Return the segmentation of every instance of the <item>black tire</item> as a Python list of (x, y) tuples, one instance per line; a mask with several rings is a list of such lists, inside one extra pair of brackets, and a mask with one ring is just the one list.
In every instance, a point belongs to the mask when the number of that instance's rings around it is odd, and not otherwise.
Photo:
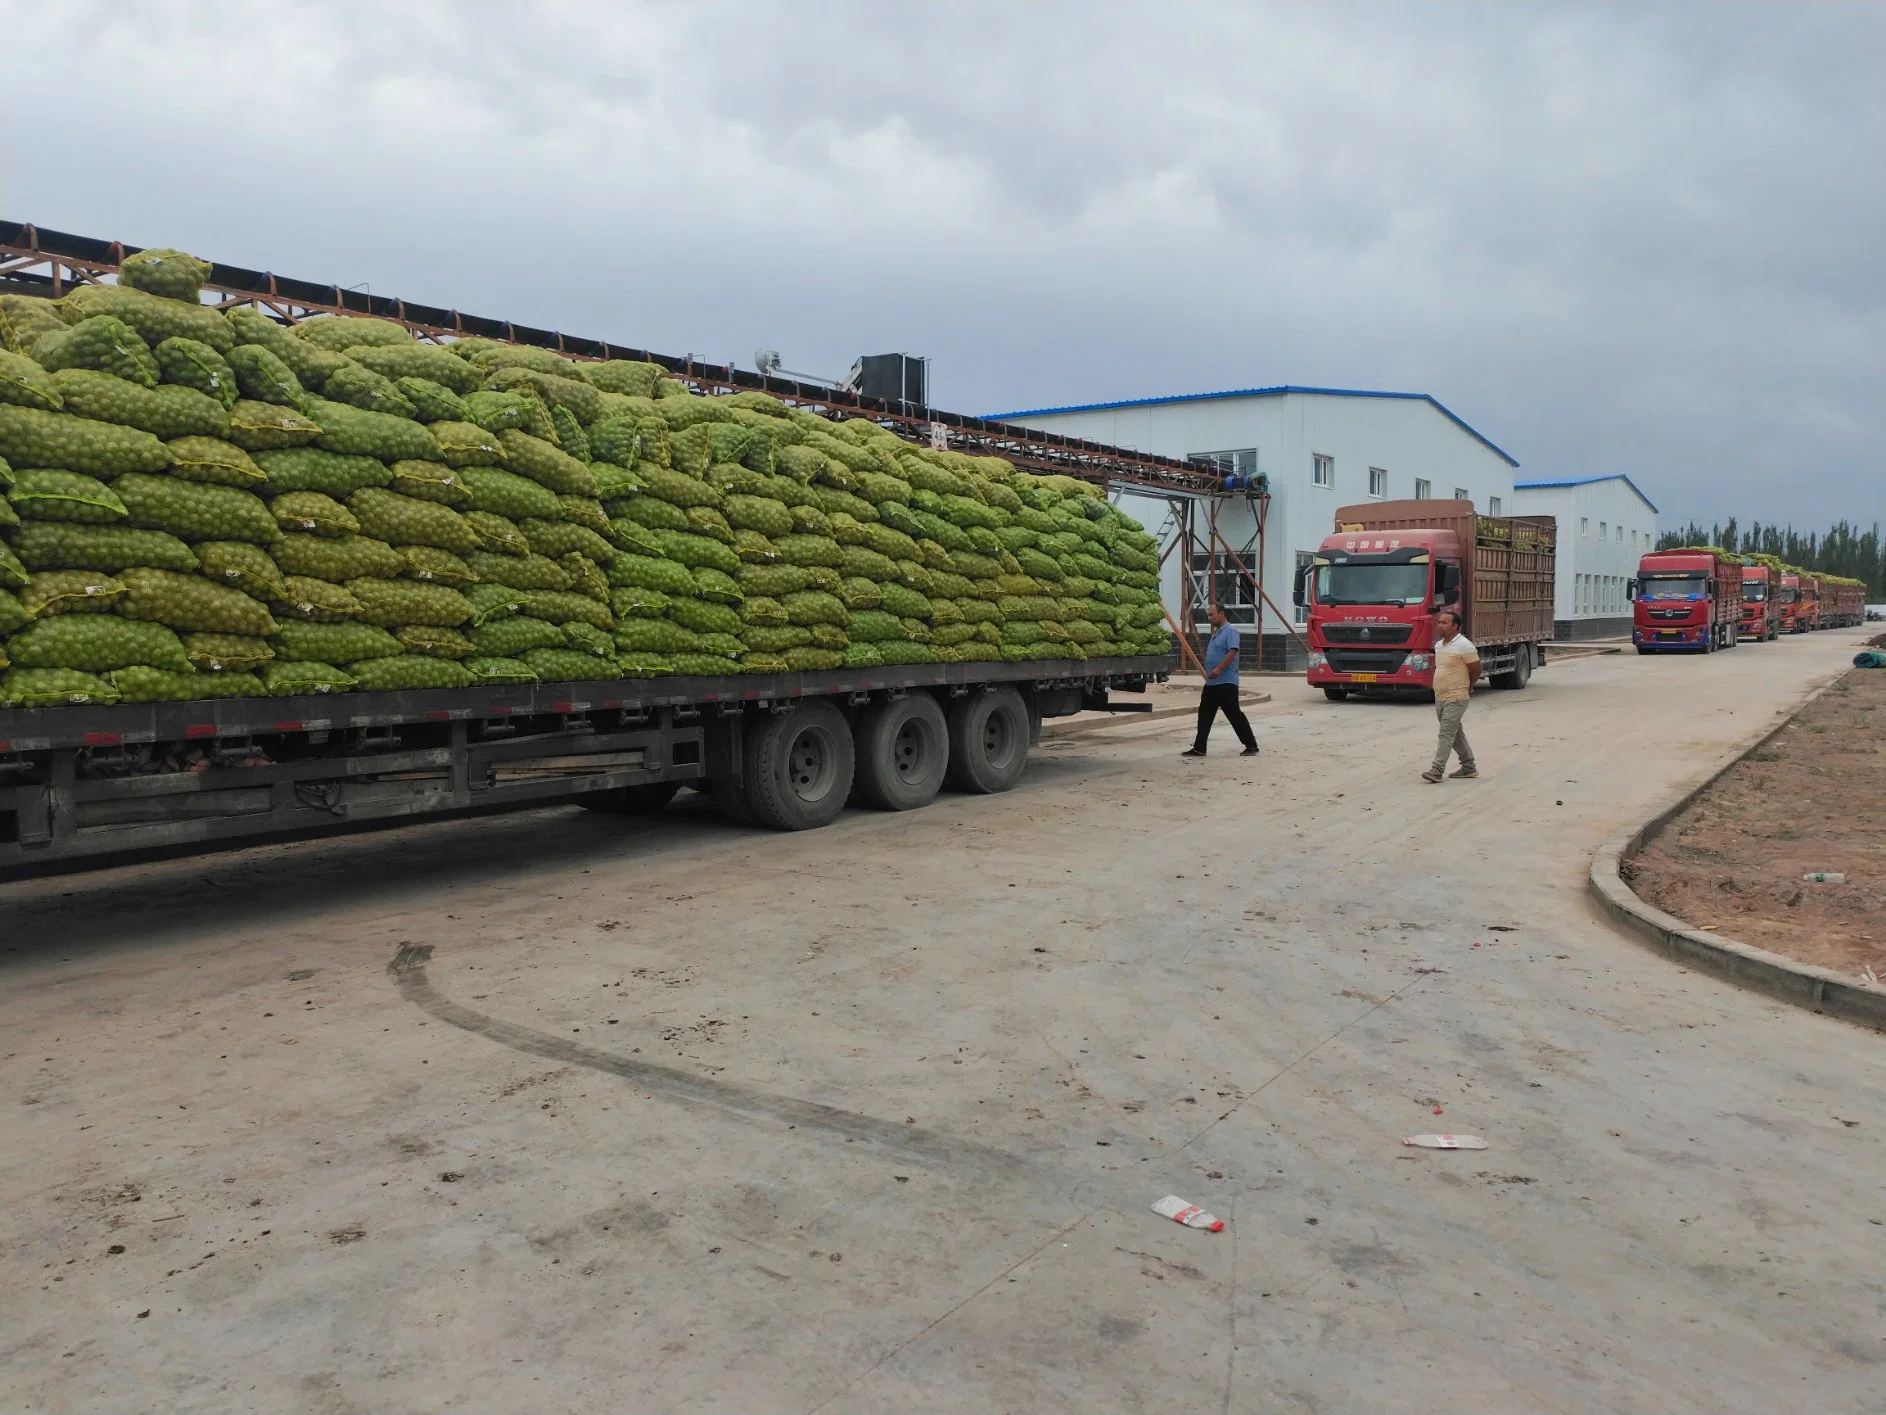
[(950, 735), (944, 712), (931, 694), (915, 690), (904, 697), (875, 705), (862, 716), (855, 732), (855, 760), (854, 791), (860, 803), (880, 810), (913, 810), (929, 804), (941, 789), (950, 761)]
[(1524, 690), (1528, 685), (1532, 669), (1532, 651), (1530, 645), (1521, 645), (1517, 653), (1514, 669), (1510, 675), (1509, 687), (1515, 690)]
[(825, 826), (841, 812), (851, 791), (854, 768), (854, 746), (849, 725), (838, 709), (827, 700), (817, 699), (802, 702), (783, 714), (766, 714), (748, 722), (745, 753), (746, 799), (755, 821), (780, 830), (801, 830)]
[(1323, 691), (1327, 699), (1334, 702), (1346, 701), (1350, 695), (1350, 691), (1347, 687), (1335, 686), (1324, 686)]
[(1003, 685), (953, 701), (948, 713), (949, 763), (945, 781), (952, 790), (980, 794), (992, 794), (1010, 789), (1019, 779), (1025, 767), (1030, 738), (1030, 718), (1020, 693), (1011, 686)]
[(650, 816), (660, 814), (682, 787), (680, 782), (659, 782), (619, 787), (585, 793), (576, 798), (577, 805), (589, 810), (606, 813), (635, 816)]

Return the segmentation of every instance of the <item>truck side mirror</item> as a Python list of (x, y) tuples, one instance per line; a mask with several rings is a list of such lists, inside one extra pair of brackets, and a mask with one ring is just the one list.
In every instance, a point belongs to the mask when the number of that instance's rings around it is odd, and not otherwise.
[(1461, 566), (1451, 563), (1445, 563), (1442, 567), (1442, 597), (1446, 604), (1457, 604), (1460, 598), (1461, 576)]
[(1295, 573), (1292, 596), (1294, 605), (1298, 607), (1305, 606), (1307, 599), (1307, 582), (1312, 566), (1306, 564), (1298, 567)]
[(1627, 601), (1634, 601), (1638, 596), (1638, 592), (1639, 582), (1637, 578), (1633, 577), (1627, 581), (1626, 593)]

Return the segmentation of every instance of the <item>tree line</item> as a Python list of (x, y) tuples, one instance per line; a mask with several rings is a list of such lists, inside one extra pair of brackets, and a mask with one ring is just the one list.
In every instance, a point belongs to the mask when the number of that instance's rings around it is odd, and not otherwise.
[(1706, 528), (1694, 522), (1681, 529), (1664, 532), (1656, 543), (1659, 550), (1706, 544), (1741, 553), (1756, 552), (1773, 555), (1790, 564), (1818, 573), (1848, 576), (1866, 582), (1870, 601), (1886, 598), (1886, 542), (1877, 523), (1862, 533), (1843, 519), (1825, 533), (1797, 532), (1791, 525), (1783, 527), (1755, 522), (1744, 530), (1733, 517), (1724, 524), (1713, 524)]

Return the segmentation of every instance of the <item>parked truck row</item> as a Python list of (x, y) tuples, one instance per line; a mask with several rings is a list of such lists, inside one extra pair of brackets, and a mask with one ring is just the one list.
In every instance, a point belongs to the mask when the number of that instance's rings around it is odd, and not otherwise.
[(1772, 641), (1778, 636), (1861, 624), (1865, 610), (1865, 585), (1861, 580), (1806, 571), (1766, 554), (1730, 552), (1718, 546), (1678, 548), (1645, 553), (1629, 586), (1633, 605), (1633, 643), (1640, 654), (1663, 652), (1712, 652), (1746, 642)]

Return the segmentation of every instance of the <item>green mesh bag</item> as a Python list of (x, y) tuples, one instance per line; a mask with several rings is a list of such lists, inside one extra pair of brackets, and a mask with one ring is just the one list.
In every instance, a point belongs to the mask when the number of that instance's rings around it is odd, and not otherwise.
[(646, 495), (636, 495), (624, 499), (620, 507), (621, 516), (648, 529), (686, 531), (691, 527), (685, 509), (672, 503)]
[(848, 645), (843, 654), (843, 666), (852, 669), (883, 667), (884, 660), (877, 644), (855, 642)]
[(131, 566), (117, 575), (126, 592), (114, 605), (116, 612), (130, 619), (155, 622), (176, 629), (265, 637), (276, 629), (276, 623), (266, 607), (245, 592), (214, 583), (203, 576)]
[(623, 552), (612, 557), (605, 567), (606, 578), (612, 586), (638, 586), (673, 595), (696, 595), (697, 587), (690, 570), (679, 563), (662, 558)]
[(213, 274), (211, 264), (172, 248), (147, 248), (126, 257), (120, 262), (118, 272), (120, 284), (158, 296), (194, 304), (198, 301), (202, 285)]
[(611, 360), (584, 366), (584, 371), (591, 385), (606, 392), (652, 399), (663, 371), (658, 365), (639, 361)]
[(531, 601), (528, 611), (532, 616), (555, 623), (584, 622), (606, 630), (614, 628), (614, 618), (607, 605), (585, 595), (564, 591), (539, 590), (531, 592)]
[(224, 354), (237, 342), (231, 324), (219, 311), (197, 304), (163, 298), (122, 285), (82, 285), (58, 302), (65, 315), (76, 323), (100, 315), (111, 315), (134, 328), (147, 346), (153, 347), (173, 335), (195, 339)]
[(384, 464), (373, 458), (338, 454), (311, 447), (298, 447), (257, 453), (253, 460), (266, 476), (266, 485), (260, 489), (265, 496), (298, 491), (316, 491), (342, 500), (363, 487), (383, 487), (391, 484), (392, 474)]
[(905, 587), (927, 596), (934, 590), (934, 582), (929, 571), (921, 564), (913, 561), (898, 561), (896, 580)]
[(606, 539), (585, 527), (564, 521), (524, 518), (518, 524), (535, 554), (555, 559), (574, 552), (586, 556), (600, 564), (613, 558), (617, 551)]
[(606, 659), (612, 659), (615, 651), (615, 642), (610, 633), (593, 625), (578, 620), (560, 625), (566, 642), (571, 649)]
[(955, 601), (964, 621), (972, 624), (983, 623), (1000, 624), (1004, 618), (996, 602), (978, 598), (962, 598)]
[(903, 666), (932, 663), (936, 662), (935, 652), (930, 645), (907, 640), (881, 641), (876, 644), (882, 663), (888, 666)]
[(807, 590), (784, 595), (781, 601), (790, 621), (802, 625), (829, 624), (842, 629), (850, 623), (851, 614), (842, 601), (836, 596), (820, 590)]
[(586, 464), (592, 460), (590, 444), (581, 424), (574, 413), (560, 402), (551, 407), (552, 423), (557, 435), (556, 439), (562, 451)]
[(518, 659), (499, 656), (474, 655), (461, 661), (461, 667), (469, 674), (474, 685), (483, 686), (529, 683), (537, 681), (537, 675), (529, 665)]
[(779, 598), (791, 593), (806, 589), (811, 582), (810, 572), (804, 567), (782, 564), (778, 565), (742, 565), (734, 577), (745, 594)]
[(33, 359), (48, 371), (75, 370), (94, 371), (148, 389), (157, 386), (161, 370), (149, 346), (134, 328), (112, 315), (97, 315), (37, 338), (30, 353)]
[(824, 671), (845, 667), (845, 656), (842, 651), (808, 646), (787, 650), (784, 656), (791, 672)]
[(0, 402), (43, 411), (59, 411), (63, 406), (63, 400), (56, 383), (46, 371), (30, 359), (11, 352), (0, 351)]
[(748, 594), (737, 608), (743, 625), (751, 626), (756, 625), (785, 626), (790, 622), (784, 607), (778, 599), (770, 595)]
[(743, 564), (734, 550), (709, 537), (683, 532), (660, 530), (650, 530), (649, 537), (661, 547), (663, 554), (668, 558), (690, 567), (707, 566), (729, 574), (737, 574)]
[(830, 624), (820, 623), (807, 626), (810, 637), (810, 646), (841, 651), (850, 643), (845, 630)]
[(243, 449), (218, 438), (191, 435), (178, 438), (167, 444), (173, 460), (171, 475), (182, 479), (259, 490), (267, 480), (266, 473)]
[(599, 460), (591, 463), (590, 468), (598, 483), (598, 495), (604, 504), (608, 515), (620, 514), (608, 505), (611, 501), (631, 497), (645, 490), (645, 478), (628, 466)]
[(665, 616), (671, 597), (663, 592), (638, 586), (623, 586), (611, 590), (609, 596), (610, 611), (620, 620), (627, 618), (660, 618)]
[(41, 297), (16, 294), (0, 294), (0, 345), (8, 352), (26, 357), (39, 336), (68, 327), (53, 301)]
[(887, 524), (877, 523), (862, 524), (866, 547), (893, 561), (918, 560), (916, 540)]
[(344, 586), (308, 576), (290, 575), (284, 577), (282, 597), (274, 603), (275, 613), (284, 618), (327, 624), (351, 620), (361, 613), (362, 607), (359, 600)]
[(932, 612), (931, 602), (926, 596), (897, 582), (890, 582), (883, 585), (883, 608), (888, 612), (901, 618), (929, 619)]
[[(236, 345), (253, 345), (266, 349), (290, 370), (304, 389), (318, 392), (330, 374), (352, 362), (336, 351), (328, 351), (294, 337), (287, 328), (253, 307), (236, 306), (227, 313), (226, 324)], [(233, 351), (227, 346), (218, 346), (226, 355)]]
[(861, 523), (847, 513), (839, 512), (827, 517), (831, 536), (843, 546), (866, 548), (866, 537)]
[(227, 429), (227, 411), (219, 401), (190, 388), (169, 384), (147, 388), (89, 369), (65, 369), (53, 375), (68, 414), (147, 432), (164, 440), (189, 435), (221, 436)]
[(267, 347), (247, 343), (237, 345), (228, 352), (227, 360), (241, 397), (271, 405), (295, 406), (306, 391), (295, 373), (285, 361)]
[(493, 512), (513, 521), (529, 518), (556, 519), (562, 512), (554, 492), (527, 477), (496, 468), (479, 466), (462, 468), (459, 472), (471, 494), (474, 509)]
[[(651, 467), (643, 473), (647, 486), (647, 495), (682, 508), (697, 506), (719, 507), (723, 499), (722, 494), (698, 475), (690, 475), (678, 470)], [(699, 432), (724, 425), (702, 425)]]
[(730, 606), (690, 597), (677, 597), (672, 600), (667, 616), (675, 622), (697, 633), (715, 632), (733, 634), (740, 632), (742, 622), (737, 611)]
[(25, 467), (13, 472), (13, 483), (6, 493), (11, 507), (23, 521), (43, 521), (88, 524), (105, 524), (125, 518), (127, 510), (122, 498), (93, 476), (53, 468)]
[(676, 475), (686, 474), (691, 478), (699, 478), (714, 463), (741, 463), (756, 435), (754, 430), (737, 423), (704, 420), (675, 432), (670, 436), (670, 459)]
[(745, 625), (741, 632), (744, 641), (750, 649), (772, 653), (782, 653), (792, 648), (807, 646), (812, 643), (812, 630), (806, 626), (788, 624), (779, 626)]
[(736, 494), (726, 497), (722, 508), (728, 522), (733, 528), (757, 531), (769, 537), (782, 537), (790, 535), (794, 528), (793, 510), (774, 500), (757, 496)]
[(388, 489), (406, 496), (460, 510), (473, 508), (474, 496), (461, 473), (444, 463), (409, 460), (394, 462), (390, 468), (393, 479)]
[(510, 366), (493, 368), (484, 377), (483, 388), (507, 391), (533, 391), (546, 409), (560, 405), (568, 408), (582, 425), (587, 426), (597, 421), (604, 413), (600, 391), (577, 378)]
[(738, 665), (741, 672), (749, 674), (782, 674), (790, 671), (790, 665), (782, 653), (765, 651), (751, 651), (739, 656)]
[(163, 382), (192, 389), (215, 400), (227, 411), (239, 397), (239, 384), (232, 367), (224, 356), (208, 345), (193, 339), (173, 336), (160, 342), (153, 351)]
[(477, 582), (478, 578), (465, 561), (456, 554), (436, 547), (417, 545), (404, 545), (394, 547), (406, 561), (405, 577), (419, 581), (444, 584), (461, 590)]
[(162, 624), (110, 615), (71, 614), (36, 621), (7, 640), (7, 652), (15, 667), (70, 669), (94, 674), (134, 664), (145, 664), (178, 672), (193, 671), (177, 633)]
[(264, 665), (257, 673), (270, 696), (284, 697), (346, 693), (356, 685), (354, 675), (325, 662), (276, 660)]
[(360, 602), (361, 608), (356, 617), (362, 622), (390, 628), (403, 625), (428, 625), (452, 627), (468, 624), (474, 619), (473, 605), (464, 595), (449, 587), (406, 580), (357, 579), (347, 583), (346, 588)]
[(741, 465), (717, 462), (709, 467), (701, 479), (725, 497), (735, 495), (754, 496), (788, 505), (793, 504), (776, 492), (773, 478)]
[(640, 419), (632, 417), (617, 417), (603, 419), (587, 431), (587, 440), (592, 462), (599, 461), (618, 465), (625, 468), (633, 467), (640, 459), (644, 438)]
[(849, 609), (854, 610), (877, 608), (882, 604), (882, 590), (877, 582), (856, 576), (843, 578), (836, 593)]
[(273, 659), (276, 654), (267, 639), (219, 632), (194, 632), (182, 636), (185, 652), (193, 666), (201, 673), (248, 672)]
[(897, 574), (896, 561), (886, 555), (863, 546), (843, 546), (836, 567), (843, 576), (855, 576), (878, 582), (894, 580)]
[(597, 563), (580, 554), (572, 552), (559, 558), (557, 563), (569, 575), (571, 582), (570, 591), (582, 594), (605, 605), (609, 598), (609, 586), (607, 578)]
[(390, 463), (405, 459), (443, 461), (445, 456), (425, 427), (409, 418), (308, 395), (301, 400), (301, 410), (322, 428), (315, 444), (326, 450), (344, 454), (370, 456)]
[(526, 651), (521, 658), (543, 682), (610, 681), (620, 676), (613, 659), (570, 649), (540, 648)]
[(748, 650), (748, 645), (738, 636), (722, 633), (707, 633), (699, 636), (699, 651), (733, 659), (740, 659)]
[(476, 647), (468, 636), (457, 629), (437, 626), (414, 625), (400, 627), (392, 632), (405, 652), (421, 656), (456, 660), (470, 656), (476, 652)]
[(745, 592), (733, 577), (720, 570), (703, 566), (692, 571), (699, 597), (720, 604), (738, 605), (745, 597)]
[(729, 676), (743, 671), (737, 661), (716, 655), (694, 652), (669, 655), (670, 667), (675, 674), (685, 676), (710, 677)]
[(46, 522), (23, 524), (11, 533), (12, 546), (24, 566), (36, 569), (95, 569), (113, 571), (134, 565), (186, 571), (196, 568), (197, 558), (183, 541), (164, 533), (113, 526)]
[(379, 345), (363, 344), (350, 346), (343, 350), (345, 355), (372, 372), (397, 383), (410, 378), (443, 387), (455, 398), (476, 391), (480, 376), (470, 363), (445, 349), (410, 340)]
[(730, 548), (735, 548), (735, 534), (719, 510), (711, 507), (696, 506), (687, 508), (684, 513), (688, 522), (688, 530), (694, 533), (707, 536)]
[(277, 565), (287, 574), (317, 578), (337, 584), (359, 577), (394, 578), (405, 573), (405, 561), (387, 542), (366, 536), (329, 537), (296, 534), (283, 536), (270, 547), (270, 552)]
[(453, 509), (382, 488), (364, 488), (349, 497), (346, 508), (356, 517), (362, 534), (394, 544), (430, 545), (464, 555), (477, 549), (478, 533)]
[(1000, 546), (1012, 553), (1035, 546), (1040, 538), (1040, 533), (1025, 526), (1017, 524), (1004, 527), (993, 533)]
[(16, 467), (52, 467), (108, 478), (135, 471), (160, 471), (169, 466), (169, 453), (155, 436), (140, 430), (81, 417), (0, 403), (0, 456)]
[(471, 686), (472, 675), (455, 660), (406, 652), (397, 656), (371, 659), (348, 664), (348, 671), (354, 678), (356, 691), (405, 691), (431, 689), (455, 689)]
[(734, 548), (737, 558), (744, 564), (776, 564), (779, 558), (770, 540), (760, 532), (742, 529), (734, 532)]
[(323, 397), (370, 412), (411, 420), (416, 418), (416, 408), (398, 389), (394, 381), (350, 360), (349, 366), (335, 371), (324, 384)]
[(112, 706), (120, 700), (118, 690), (104, 679), (87, 672), (53, 668), (27, 668), (15, 667), (0, 675), (0, 708), (34, 708), (64, 706)]
[(6, 544), (0, 542), (0, 587), (17, 588), (23, 585), (28, 577), (23, 565)]
[(498, 584), (521, 590), (568, 590), (571, 582), (568, 573), (554, 561), (539, 555), (513, 556), (475, 550), (464, 557), (467, 565), (479, 580)]
[(900, 617), (882, 610), (862, 610), (851, 614), (846, 631), (851, 641), (855, 643), (897, 640), (904, 638), (904, 630)]
[(295, 408), (277, 406), (254, 400), (239, 399), (229, 411), (226, 436), (228, 440), (252, 453), (278, 449), (303, 447), (322, 435), (322, 426)]
[(529, 592), (493, 583), (477, 583), (463, 588), (463, 592), (474, 607), (473, 624), (494, 623), (517, 614), (529, 606)]
[(494, 390), (483, 390), (464, 396), (467, 420), (494, 434), (507, 430), (519, 430), (527, 432), (555, 432), (547, 411), (533, 393), (527, 394)]
[(658, 414), (672, 432), (678, 432), (702, 422), (733, 422), (734, 410), (721, 400), (695, 395), (678, 381), (665, 378), (658, 383), (656, 408)]
[(610, 529), (608, 516), (599, 499), (560, 494), (557, 498), (562, 520), (584, 527), (599, 535), (606, 536)]
[[(7, 600), (24, 620), (44, 618), (63, 613), (110, 613), (115, 602), (126, 593), (126, 586), (108, 573), (95, 570), (55, 570), (32, 574), (16, 599), (7, 591)], [(6, 633), (20, 626), (16, 623), (9, 626)]]
[(201, 574), (212, 582), (241, 592), (265, 603), (281, 599), (284, 593), (283, 573), (268, 551), (254, 544), (229, 541), (207, 541), (194, 546), (195, 559)]
[(505, 429), (496, 433), (504, 449), (503, 464), (506, 470), (532, 480), (554, 492), (593, 497), (597, 494), (597, 484), (587, 465), (545, 440), (514, 429)]
[(277, 495), (267, 506), (283, 532), (304, 532), (333, 537), (359, 535), (362, 529), (361, 524), (350, 510), (331, 497), (319, 492), (305, 491)]
[(1010, 514), (996, 507), (987, 505), (969, 496), (945, 495), (941, 497), (941, 515), (951, 523), (965, 530), (978, 527), (993, 531), (1010, 523)]
[(467, 633), (481, 655), (515, 658), (533, 648), (559, 648), (565, 646), (563, 631), (555, 624), (527, 615), (519, 615), (472, 627)]
[(829, 516), (841, 514), (849, 516), (861, 526), (879, 521), (881, 517), (875, 505), (846, 491), (815, 484), (807, 490), (814, 499), (814, 503)]
[(936, 626), (932, 630), (932, 645), (939, 647), (951, 646), (975, 640), (976, 635), (975, 626), (966, 623), (958, 622)]
[[(0, 636), (10, 633), (24, 626), (32, 617), (22, 602), (10, 589), (0, 589)], [(32, 577), (28, 577), (30, 583)]]
[(201, 671), (184, 674), (141, 665), (135, 665), (103, 674), (118, 691), (122, 702), (163, 702), (265, 696), (267, 692), (258, 676), (246, 670)]
[(389, 657), (403, 652), (402, 644), (385, 629), (361, 624), (292, 622), (282, 624), (269, 643), (284, 659), (348, 663), (379, 657)]
[(412, 334), (403, 326), (392, 321), (362, 316), (337, 316), (325, 315), (304, 320), (294, 327), (294, 336), (317, 347), (340, 353), (355, 346), (386, 347), (414, 343)]
[(502, 445), (494, 434), (461, 416), (458, 420), (434, 420), (425, 417), (427, 409), (420, 408), (421, 418), (428, 422), (428, 429), (441, 449), (447, 464), (456, 468), (495, 467), (503, 456)]
[(652, 652), (666, 654), (697, 651), (700, 644), (700, 636), (679, 624), (664, 620), (632, 619), (618, 624), (612, 640), (620, 652)]
[(479, 540), (479, 549), (514, 556), (528, 555), (530, 551), (529, 541), (517, 525), (505, 517), (489, 511), (471, 510), (462, 513)]

